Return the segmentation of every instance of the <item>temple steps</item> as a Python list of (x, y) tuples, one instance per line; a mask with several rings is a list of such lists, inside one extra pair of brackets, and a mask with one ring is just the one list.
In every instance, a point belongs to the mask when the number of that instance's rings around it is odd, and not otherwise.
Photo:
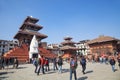
[(41, 55), (45, 56), (43, 57), (51, 58), (58, 57), (56, 56), (58, 55), (54, 54), (48, 50), (44, 48), (39, 48), (40, 54)]
[[(28, 48), (29, 46), (25, 44), (21, 44), (23, 45), (20, 47), (16, 47), (4, 54), (4, 57), (9, 58), (17, 58), (19, 62), (20, 63), (24, 63), (29, 62), (29, 52)], [(52, 53), (52, 52), (44, 48), (39, 47), (41, 48), (39, 48), (40, 53), (38, 54), (45, 56), (43, 57), (52, 58), (57, 57), (57, 55)]]
[(28, 49), (28, 46), (26, 44), (22, 44), (21, 47), (16, 47), (4, 54), (6, 55), (3, 55), (7, 58), (17, 58), (19, 62), (20, 63), (26, 63), (29, 59), (28, 51), (29, 53)]

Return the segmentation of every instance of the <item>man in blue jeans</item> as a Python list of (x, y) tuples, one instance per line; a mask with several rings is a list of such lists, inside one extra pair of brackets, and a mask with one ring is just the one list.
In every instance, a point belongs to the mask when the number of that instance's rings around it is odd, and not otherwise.
[(83, 74), (85, 74), (86, 66), (86, 60), (84, 56), (83, 55), (80, 61), (81, 67), (82, 65), (82, 70)]
[(110, 64), (112, 68), (112, 71), (115, 72), (115, 63), (116, 63), (114, 58), (113, 56), (110, 60)]
[(77, 80), (76, 72), (77, 64), (77, 60), (73, 58), (75, 57), (71, 57), (70, 64), (70, 80), (72, 80), (72, 74), (74, 74), (74, 79)]

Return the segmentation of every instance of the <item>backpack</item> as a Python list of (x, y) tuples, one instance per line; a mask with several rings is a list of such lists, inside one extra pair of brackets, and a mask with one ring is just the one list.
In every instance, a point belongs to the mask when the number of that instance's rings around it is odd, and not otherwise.
[(62, 65), (63, 63), (62, 59), (59, 59), (58, 61), (58, 65)]
[(81, 59), (80, 64), (86, 64), (86, 60), (85, 59)]
[(37, 65), (37, 60), (34, 60), (33, 63), (35, 65)]

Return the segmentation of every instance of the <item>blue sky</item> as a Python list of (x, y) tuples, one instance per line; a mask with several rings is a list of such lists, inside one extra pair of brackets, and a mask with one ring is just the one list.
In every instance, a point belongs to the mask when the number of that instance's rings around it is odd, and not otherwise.
[(18, 32), (19, 28), (22, 24), (24, 20), (27, 16), (32, 16), (39, 19), (39, 21), (40, 22), (36, 23), (43, 26), (43, 29), (38, 32), (48, 35), (48, 38), (47, 38), (41, 41), (45, 42), (43, 41), (50, 43), (48, 44), (55, 43), (60, 43), (64, 41), (63, 38), (67, 36), (71, 36), (73, 39), (73, 41), (77, 42), (81, 40), (89, 39), (93, 39), (99, 36), (100, 35), (104, 35), (114, 37), (120, 39), (120, 0), (0, 0), (0, 39), (7, 40), (13, 40), (14, 35)]

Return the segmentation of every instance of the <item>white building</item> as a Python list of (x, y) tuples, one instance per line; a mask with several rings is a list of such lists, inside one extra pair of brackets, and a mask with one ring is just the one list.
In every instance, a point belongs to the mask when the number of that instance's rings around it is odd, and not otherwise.
[(9, 41), (7, 40), (0, 40), (0, 55), (1, 55), (7, 52), (16, 46), (18, 46), (18, 41), (16, 40)]
[(79, 41), (76, 45), (76, 46), (79, 50), (77, 52), (78, 54), (83, 55), (87, 55), (90, 51), (89, 45), (86, 43), (90, 40), (81, 40), (83, 41)]
[(52, 51), (52, 53), (59, 55), (63, 54), (62, 53), (62, 51), (60, 51), (60, 49), (61, 45), (59, 44), (49, 44), (47, 48), (47, 49)]

